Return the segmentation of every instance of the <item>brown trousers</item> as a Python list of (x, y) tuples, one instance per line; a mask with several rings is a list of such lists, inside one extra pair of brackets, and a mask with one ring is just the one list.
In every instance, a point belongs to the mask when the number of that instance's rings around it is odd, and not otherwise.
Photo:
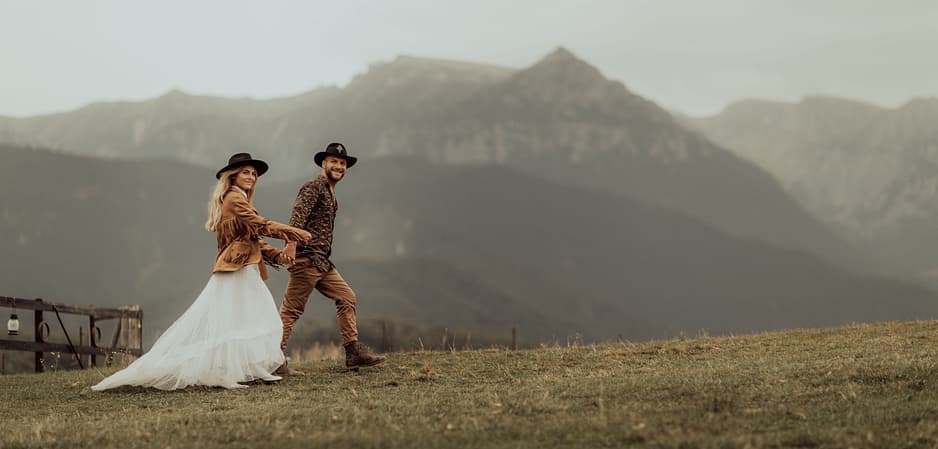
[(343, 345), (358, 340), (356, 317), (356, 295), (344, 279), (335, 268), (328, 272), (321, 272), (310, 264), (309, 258), (297, 258), (296, 263), (288, 268), (290, 275), (283, 302), (279, 310), (283, 326), (283, 335), (281, 343), (281, 350), (285, 350), (289, 338), (296, 322), (303, 313), (310, 295), (314, 289), (335, 302), (337, 320)]

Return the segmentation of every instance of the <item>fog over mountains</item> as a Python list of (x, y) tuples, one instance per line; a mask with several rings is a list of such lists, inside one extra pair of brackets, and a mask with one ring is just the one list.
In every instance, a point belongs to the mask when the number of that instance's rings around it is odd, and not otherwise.
[(795, 104), (758, 100), (745, 100), (731, 105), (718, 115), (691, 121), (712, 139), (773, 173), (794, 198), (855, 245), (908, 271), (925, 274), (938, 272), (938, 129), (938, 98), (915, 99), (896, 109), (887, 109), (856, 101), (830, 97), (812, 97)]
[[(531, 339), (545, 341), (580, 334), (589, 339), (670, 337), (679, 333), (725, 333), (891, 319), (932, 318), (938, 310), (935, 294), (921, 287), (876, 276), (893, 272), (894, 260), (865, 245), (859, 251), (845, 241), (858, 241), (801, 199), (792, 199), (790, 184), (767, 163), (731, 152), (561, 47), (530, 67), (519, 70), (458, 62), (403, 57), (371, 67), (343, 88), (323, 88), (288, 98), (257, 100), (192, 96), (176, 91), (146, 102), (94, 104), (72, 112), (28, 118), (0, 118), (3, 163), (2, 242), (2, 294), (104, 304), (142, 303), (155, 331), (185, 309), (205, 283), (215, 254), (213, 236), (201, 229), (213, 173), (235, 151), (247, 151), (271, 163), (271, 171), (261, 179), (255, 203), (268, 218), (286, 220), (299, 185), (315, 173), (311, 155), (331, 141), (343, 141), (361, 161), (340, 185), (335, 252), (340, 269), (362, 298), (359, 313), (482, 333), (502, 333), (517, 323)], [(287, 275), (281, 271), (267, 283), (279, 298)], [(330, 318), (329, 304), (315, 299), (314, 315)], [(695, 124), (712, 136), (714, 127)]]
[(496, 163), (569, 185), (626, 195), (681, 210), (734, 234), (764, 240), (780, 246), (813, 252), (831, 261), (859, 269), (872, 265), (786, 195), (771, 175), (681, 126), (663, 109), (628, 90), (621, 82), (607, 80), (599, 71), (561, 47), (532, 66), (519, 71), (473, 64), (402, 57), (390, 63), (376, 65), (341, 89), (320, 89), (290, 98), (262, 101), (195, 97), (174, 91), (149, 102), (96, 104), (73, 112), (32, 118), (0, 120), (0, 141), (45, 147), (85, 155), (127, 158), (169, 158), (214, 167), (235, 151), (248, 150), (265, 157), (277, 170), (270, 175), (281, 180), (304, 176), (312, 153), (334, 139), (343, 142), (359, 157), (412, 155), (439, 164)]

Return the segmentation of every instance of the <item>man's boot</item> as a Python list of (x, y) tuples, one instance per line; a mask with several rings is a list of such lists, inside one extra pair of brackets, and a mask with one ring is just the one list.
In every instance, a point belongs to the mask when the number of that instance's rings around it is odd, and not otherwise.
[(287, 359), (285, 359), (284, 363), (273, 372), (274, 375), (281, 376), (305, 376), (307, 373), (289, 368)]
[(356, 341), (345, 344), (344, 346), (346, 354), (346, 368), (350, 370), (357, 370), (361, 367), (369, 367), (385, 362), (387, 357), (371, 355), (367, 347)]

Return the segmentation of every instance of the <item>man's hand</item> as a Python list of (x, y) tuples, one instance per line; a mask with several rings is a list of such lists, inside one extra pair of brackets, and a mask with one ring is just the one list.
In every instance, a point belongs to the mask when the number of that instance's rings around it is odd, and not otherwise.
[(284, 249), (281, 253), (281, 257), (284, 259), (286, 264), (291, 265), (295, 263), (297, 242), (288, 242)]

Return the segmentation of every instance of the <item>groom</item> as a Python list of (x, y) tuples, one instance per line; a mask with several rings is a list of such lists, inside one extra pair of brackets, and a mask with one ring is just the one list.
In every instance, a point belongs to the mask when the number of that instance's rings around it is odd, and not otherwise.
[[(350, 370), (376, 365), (385, 361), (385, 357), (371, 355), (366, 347), (358, 342), (358, 333), (356, 321), (356, 295), (330, 260), (335, 220), (338, 204), (334, 193), (336, 185), (344, 176), (347, 170), (356, 164), (357, 158), (348, 155), (346, 148), (340, 143), (330, 143), (325, 150), (314, 155), (314, 162), (323, 169), (320, 175), (303, 185), (297, 196), (289, 224), (312, 233), (310, 240), (297, 246), (297, 242), (289, 242), (284, 250), (285, 256), (292, 263), (288, 268), (290, 275), (280, 313), (284, 329), (280, 348), (284, 351), (296, 321), (303, 313), (310, 294), (315, 289), (335, 302), (338, 325), (346, 355), (346, 367)], [(299, 371), (290, 369), (285, 362), (275, 373), (279, 375), (304, 375)]]

